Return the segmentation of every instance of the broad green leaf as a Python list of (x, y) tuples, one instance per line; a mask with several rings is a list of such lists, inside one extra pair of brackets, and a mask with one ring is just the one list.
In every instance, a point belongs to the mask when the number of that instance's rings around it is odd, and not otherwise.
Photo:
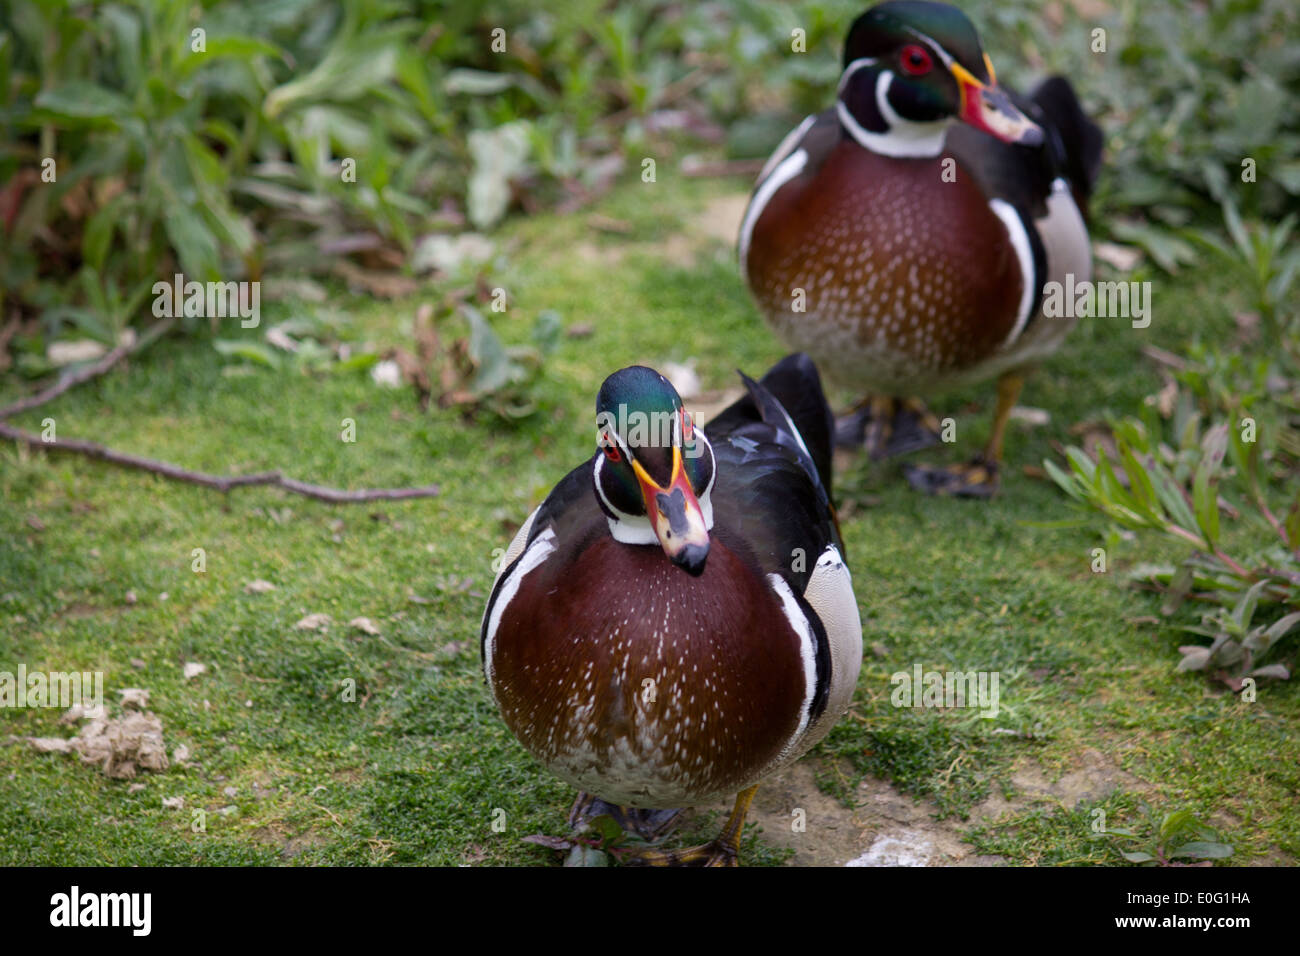
[(1111, 224), (1111, 231), (1116, 238), (1139, 246), (1145, 250), (1160, 267), (1171, 274), (1177, 273), (1181, 265), (1196, 261), (1196, 254), (1189, 244), (1172, 232), (1158, 227), (1132, 222), (1118, 221)]
[(1193, 841), (1182, 845), (1168, 856), (1172, 858), (1221, 859), (1231, 856), (1234, 851), (1232, 846), (1218, 842), (1198, 841)]
[(1268, 627), (1265, 633), (1270, 645), (1300, 626), (1300, 612), (1294, 612), (1281, 618)]
[(457, 68), (448, 71), (443, 83), (443, 90), (450, 95), (465, 93), (466, 94), (483, 96), (500, 94), (513, 85), (513, 77), (508, 74), (465, 68)]
[(206, 65), (226, 59), (234, 59), (247, 62), (262, 56), (286, 60), (286, 56), (283, 50), (274, 44), (264, 40), (242, 35), (226, 35), (214, 37), (209, 36), (206, 40), (204, 52), (188, 52), (179, 62), (179, 72), (181, 76), (189, 76)]
[(1192, 591), (1192, 586), (1195, 582), (1195, 574), (1192, 570), (1191, 564), (1183, 564), (1169, 582), (1169, 590), (1165, 595), (1165, 600), (1161, 602), (1160, 611), (1166, 618), (1179, 609)]
[(53, 115), (58, 119), (67, 121), (90, 120), (124, 120), (131, 115), (131, 103), (115, 90), (80, 81), (74, 81), (43, 91), (35, 97), (34, 106)]
[(163, 221), (167, 235), (177, 253), (183, 271), (187, 277), (201, 281), (209, 281), (217, 278), (218, 264), (218, 243), (200, 214), (185, 206), (171, 204), (164, 213)]
[(113, 235), (121, 216), (122, 211), (132, 197), (125, 193), (119, 195), (99, 209), (88, 221), (83, 231), (82, 252), (83, 260), (96, 271), (103, 272), (104, 263)]
[(1044, 459), (1043, 464), (1044, 469), (1052, 480), (1065, 492), (1077, 500), (1083, 500), (1072, 477), (1068, 475), (1050, 460)]
[(1160, 463), (1152, 459), (1148, 474), (1158, 497), (1177, 525), (1189, 531), (1194, 531), (1197, 527), (1197, 522), (1176, 481)]
[(1243, 633), (1249, 626), (1255, 612), (1260, 595), (1269, 582), (1267, 579), (1255, 582), (1240, 598), (1232, 610), (1230, 618), (1237, 629), (1237, 633)]
[(1168, 813), (1163, 818), (1159, 828), (1159, 837), (1162, 843), (1167, 842), (1181, 832), (1189, 827), (1198, 824), (1192, 811), (1184, 809)]
[(477, 369), (471, 386), (472, 393), (479, 396), (490, 394), (509, 384), (512, 378), (511, 362), (501, 342), (487, 321), (478, 310), (470, 306), (463, 306), (462, 311), (470, 325), (469, 354)]
[(1250, 239), (1235, 205), (1232, 201), (1225, 201), (1222, 206), (1224, 221), (1232, 240), (1243, 260), (1249, 262), (1254, 258), (1253, 249)]
[(1155, 857), (1149, 853), (1138, 851), (1122, 851), (1121, 855), (1127, 860), (1133, 863), (1144, 863), (1154, 861)]
[(279, 368), (280, 364), (279, 356), (270, 348), (257, 342), (242, 339), (232, 340), (218, 339), (213, 342), (214, 347), (218, 353), (230, 357), (242, 358), (257, 364), (272, 368)]
[(1276, 678), (1283, 680), (1289, 680), (1290, 676), (1290, 671), (1284, 664), (1277, 663), (1254, 669), (1251, 673), (1251, 676)]

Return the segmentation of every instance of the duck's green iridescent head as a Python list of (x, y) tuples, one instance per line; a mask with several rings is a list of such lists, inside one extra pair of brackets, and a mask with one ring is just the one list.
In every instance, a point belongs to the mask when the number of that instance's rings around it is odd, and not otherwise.
[(872, 7), (854, 21), (846, 38), (839, 101), (858, 127), (870, 133), (896, 132), (910, 124), (941, 123), (955, 118), (1007, 142), (1033, 146), (1042, 142), (1042, 130), (1014, 106), (1008, 96), (997, 84), (993, 67), (969, 18), (953, 5), (922, 0), (892, 0)]
[(598, 501), (610, 520), (611, 532), (617, 540), (634, 544), (660, 544), (670, 560), (693, 575), (702, 574), (707, 556), (712, 515), (708, 497), (714, 475), (714, 455), (702, 430), (697, 430), (672, 384), (662, 374), (643, 366), (630, 366), (607, 377), (597, 397), (598, 452), (593, 460), (593, 475)]

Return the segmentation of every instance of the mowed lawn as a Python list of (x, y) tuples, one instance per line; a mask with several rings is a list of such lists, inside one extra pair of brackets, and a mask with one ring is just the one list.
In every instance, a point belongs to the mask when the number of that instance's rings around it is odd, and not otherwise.
[[(662, 162), (657, 184), (630, 179), (597, 204), (571, 216), (537, 216), (502, 229), (487, 284), (510, 290), (511, 310), (490, 319), (507, 342), (527, 342), (535, 315), (549, 308), (590, 335), (563, 338), (534, 393), (540, 410), (519, 423), (418, 406), (410, 389), (383, 390), (360, 371), (315, 376), (248, 365), (216, 354), (207, 332), (164, 340), (126, 366), (14, 421), (33, 431), (52, 416), (60, 437), (79, 437), (206, 471), (242, 473), (277, 467), (300, 479), (347, 488), (441, 484), (437, 499), (338, 507), (260, 487), (223, 494), (75, 458), (0, 446), (0, 670), (103, 671), (112, 714), (121, 689), (146, 688), (170, 752), (183, 744), (190, 756), (165, 772), (116, 781), (69, 755), (39, 752), (12, 737), (71, 736), (55, 709), (0, 710), (0, 864), (556, 864), (556, 853), (520, 841), (528, 833), (562, 833), (572, 793), (527, 756), (499, 721), (480, 671), (477, 633), (495, 552), (556, 481), (593, 450), (595, 391), (607, 373), (631, 363), (693, 362), (706, 391), (734, 387), (736, 367), (756, 376), (783, 353), (749, 301), (718, 222), (732, 222), (744, 180), (680, 180)], [(1184, 353), (1192, 341), (1230, 336), (1232, 291), (1210, 270), (1151, 273), (1153, 323), (1137, 331), (1125, 320), (1087, 320), (1023, 392), (1022, 403), (1048, 412), (1047, 424), (1011, 423), (1003, 493), (990, 502), (925, 499), (906, 487), (896, 463), (840, 455), (837, 492), (868, 650), (852, 712), (810, 757), (824, 793), (851, 804), (864, 777), (886, 782), (962, 828), (974, 851), (1014, 863), (1121, 862), (1116, 841), (1092, 834), (1093, 809), (1105, 810), (1110, 825), (1143, 825), (1142, 808), (1194, 811), (1236, 849), (1229, 863), (1292, 862), (1300, 851), (1300, 685), (1266, 681), (1250, 704), (1200, 675), (1174, 674), (1180, 631), (1157, 622), (1159, 598), (1133, 590), (1123, 576), (1139, 547), (1119, 539), (1103, 575), (1090, 568), (1105, 522), (1073, 510), (1058, 489), (1022, 469), (1040, 464), (1078, 423), (1126, 414), (1161, 385), (1144, 344)], [(891, 707), (891, 673), (924, 668), (1000, 672), (1000, 716)], [(413, 313), (446, 290), (436, 285), (396, 302), (333, 294), (357, 340), (410, 348)], [(919, 453), (918, 460), (957, 460), (983, 444), (994, 400), (991, 385), (941, 397), (934, 407), (957, 421), (957, 443)], [(1052, 779), (1101, 762), (1117, 784), (1081, 803), (1024, 799), (1013, 780), (1028, 769)], [(306, 307), (263, 303), (263, 328), (244, 332), (232, 321), (217, 334), (260, 341), (266, 328)], [(754, 828), (745, 862), (781, 863), (790, 856)], [(992, 795), (1010, 802), (998, 816), (963, 819)], [(295, 626), (312, 613), (331, 617), (323, 632)], [(1226, 540), (1259, 540), (1257, 528), (1232, 527)], [(340, 440), (342, 420), (355, 420), (356, 442)], [(192, 571), (194, 548), (205, 550), (206, 571)], [(182, 667), (194, 661), (207, 671), (186, 681)], [(270, 581), (275, 590), (250, 593), (252, 580)], [(9, 379), (0, 400), (24, 393)], [(367, 617), (378, 635), (348, 624)]]

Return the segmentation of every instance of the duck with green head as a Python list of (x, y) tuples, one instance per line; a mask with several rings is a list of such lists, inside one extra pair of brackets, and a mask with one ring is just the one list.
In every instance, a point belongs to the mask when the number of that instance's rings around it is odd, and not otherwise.
[(789, 764), (821, 739), (848, 706), (861, 662), (861, 625), (830, 502), (830, 446), (832, 422), (816, 371), (806, 356), (790, 356), (758, 382), (745, 378), (747, 394), (703, 428), (696, 427), (672, 385), (656, 371), (637, 365), (612, 374), (598, 392), (596, 452), (561, 481), (515, 535), (484, 612), (480, 641), (488, 684), (507, 726), (542, 764), (579, 790), (619, 807), (662, 809), (702, 804), (725, 794), (738, 794), (734, 812), (719, 839), (699, 848), (641, 853), (634, 862), (722, 865), (736, 862), (741, 828), (758, 781)]
[(787, 136), (761, 172), (740, 230), (739, 255), (742, 271), (763, 315), (782, 340), (812, 356), (828, 379), (872, 399), (841, 428), (841, 440), (864, 442), (875, 457), (909, 451), (938, 440), (934, 419), (913, 399), (993, 378), (999, 383), (992, 435), (983, 453), (965, 466), (908, 469), (909, 481), (930, 492), (983, 496), (996, 489), (1005, 426), (1027, 372), (1060, 349), (1074, 318), (1043, 313), (1044, 284), (1091, 278), (1091, 255), (1084, 215), (1100, 161), (1101, 133), (1083, 113), (1067, 80), (1050, 77), (1027, 99), (1001, 86), (971, 21), (953, 5), (897, 0), (872, 7), (855, 20), (847, 34), (836, 100), (830, 109), (808, 118)]

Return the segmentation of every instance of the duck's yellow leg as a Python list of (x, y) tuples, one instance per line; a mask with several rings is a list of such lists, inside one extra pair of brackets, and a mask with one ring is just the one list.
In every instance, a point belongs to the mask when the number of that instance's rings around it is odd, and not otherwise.
[(996, 466), (1000, 465), (1003, 453), (1003, 442), (1006, 426), (1011, 412), (1014, 408), (1021, 392), (1024, 382), (1024, 376), (1018, 373), (1007, 373), (1000, 377), (997, 386), (998, 402), (994, 418), (993, 427), (983, 457)]
[(665, 866), (738, 866), (740, 841), (744, 823), (758, 787), (756, 785), (738, 794), (731, 814), (725, 827), (718, 837), (706, 844), (679, 850), (655, 850), (631, 851), (622, 861), (628, 865)]

